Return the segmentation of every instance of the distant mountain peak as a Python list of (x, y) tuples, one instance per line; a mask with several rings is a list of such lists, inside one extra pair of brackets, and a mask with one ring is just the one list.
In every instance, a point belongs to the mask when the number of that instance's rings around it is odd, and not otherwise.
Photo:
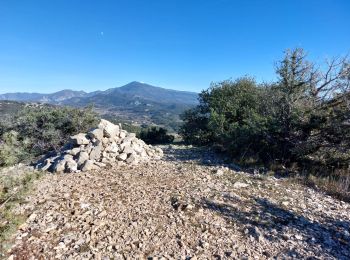
[(137, 81), (133, 81), (131, 82), (126, 85), (131, 84), (147, 84), (145, 82)]
[(133, 81), (128, 83), (127, 84), (120, 87), (120, 88), (127, 87), (143, 87), (141, 86), (156, 87), (154, 86), (153, 86), (144, 82), (137, 81)]

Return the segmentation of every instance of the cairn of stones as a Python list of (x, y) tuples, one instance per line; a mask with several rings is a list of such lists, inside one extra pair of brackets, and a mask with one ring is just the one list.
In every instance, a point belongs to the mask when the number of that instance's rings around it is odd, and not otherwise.
[(163, 151), (159, 148), (148, 145), (140, 139), (136, 138), (135, 133), (130, 133), (121, 129), (121, 125), (116, 125), (106, 120), (102, 119), (97, 128), (91, 130), (87, 133), (80, 133), (71, 137), (68, 143), (64, 145), (60, 152), (52, 156), (49, 155), (38, 162), (37, 167), (41, 170), (60, 173), (64, 171), (68, 173), (93, 170), (113, 165), (135, 165), (139, 163), (146, 162), (152, 159), (160, 159), (163, 155)]

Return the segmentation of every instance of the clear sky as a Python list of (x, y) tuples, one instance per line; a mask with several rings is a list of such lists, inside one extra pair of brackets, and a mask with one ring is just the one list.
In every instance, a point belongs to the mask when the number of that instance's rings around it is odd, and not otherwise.
[(248, 74), (256, 77), (257, 81), (270, 81), (274, 79), (274, 62), (281, 59), (284, 49), (302, 46), (310, 54), (310, 58), (317, 61), (336, 55), (344, 55), (350, 52), (350, 0), (344, 0), (260, 0), (128, 0), (0, 0), (0, 93), (25, 91), (47, 93), (69, 88), (76, 90), (94, 91), (120, 86), (131, 81), (141, 81), (158, 86), (182, 90), (199, 91), (208, 87), (210, 82), (239, 77)]

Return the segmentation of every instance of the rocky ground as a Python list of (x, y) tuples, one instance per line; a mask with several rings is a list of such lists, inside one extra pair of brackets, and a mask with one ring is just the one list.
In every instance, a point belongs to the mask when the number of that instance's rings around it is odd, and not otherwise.
[(168, 259), (266, 259), (270, 258), (350, 259), (350, 205), (284, 179), (236, 171), (220, 165), (218, 161), (213, 161), (209, 154), (197, 149), (178, 146), (172, 146), (164, 149), (165, 157), (161, 160), (151, 161), (146, 164), (131, 166), (123, 166), (86, 172), (65, 174), (48, 174), (39, 182), (36, 192), (18, 209), (18, 213), (27, 214), (29, 219), (20, 228), (15, 237), (15, 244), (9, 254), (11, 259), (133, 259), (137, 258)]

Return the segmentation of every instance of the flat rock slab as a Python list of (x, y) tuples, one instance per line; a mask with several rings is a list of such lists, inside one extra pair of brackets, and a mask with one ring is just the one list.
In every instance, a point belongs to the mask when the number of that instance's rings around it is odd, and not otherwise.
[[(226, 169), (224, 174), (215, 174), (215, 166), (208, 166), (198, 163), (196, 154), (199, 150), (173, 146), (165, 150), (165, 157), (161, 160), (126, 168), (101, 169), (86, 173), (46, 175), (37, 188), (37, 192), (30, 197), (22, 209), (28, 217), (27, 221), (16, 234), (15, 244), (11, 252), (13, 258), (40, 259), (131, 259), (153, 257), (164, 257), (168, 259), (235, 259), (267, 259), (271, 258), (286, 259), (294, 258), (327, 259), (350, 259), (350, 205), (286, 180), (279, 180), (272, 177), (255, 176)], [(237, 189), (237, 183), (249, 184)]]

